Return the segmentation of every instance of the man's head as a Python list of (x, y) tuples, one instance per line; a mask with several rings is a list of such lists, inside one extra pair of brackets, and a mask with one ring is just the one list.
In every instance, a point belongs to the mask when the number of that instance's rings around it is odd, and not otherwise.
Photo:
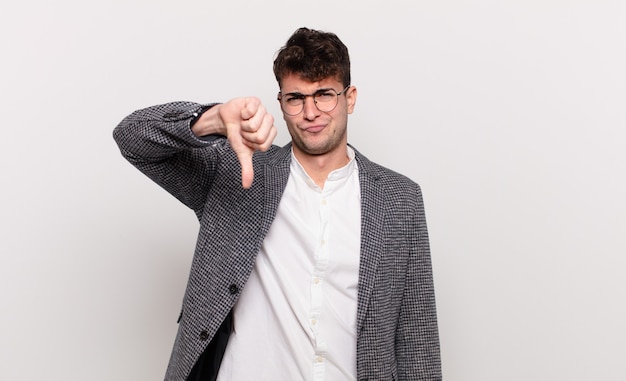
[(347, 116), (352, 113), (356, 102), (357, 90), (350, 82), (350, 62), (347, 48), (335, 34), (300, 27), (289, 39), (283, 48), (278, 53), (274, 63), (274, 70), (280, 89), (278, 97), (286, 124), (292, 139), (294, 153), (300, 161), (313, 157), (324, 160), (328, 158), (329, 165), (336, 168), (344, 164), (347, 157)]
[(315, 82), (332, 77), (342, 83), (344, 87), (350, 85), (351, 81), (350, 72), (350, 61), (347, 47), (341, 41), (335, 34), (306, 28), (300, 28), (294, 32), (287, 42), (279, 51), (274, 61), (274, 72), (280, 88), (282, 88), (282, 79), (291, 74), (295, 74), (308, 81)]

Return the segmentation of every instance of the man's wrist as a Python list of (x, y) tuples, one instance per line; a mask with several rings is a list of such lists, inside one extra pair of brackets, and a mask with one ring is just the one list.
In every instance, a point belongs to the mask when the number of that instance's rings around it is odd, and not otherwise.
[(208, 104), (210, 105), (205, 105), (201, 106), (198, 110), (193, 113), (193, 117), (190, 122), (190, 126), (193, 127), (193, 126), (204, 113), (205, 112), (214, 106), (216, 104)]
[(195, 114), (193, 118), (190, 122), (190, 126), (192, 131), (196, 136), (200, 137), (212, 135), (221, 135), (225, 136), (226, 131), (219, 114), (219, 109), (222, 104), (211, 104), (200, 108)]

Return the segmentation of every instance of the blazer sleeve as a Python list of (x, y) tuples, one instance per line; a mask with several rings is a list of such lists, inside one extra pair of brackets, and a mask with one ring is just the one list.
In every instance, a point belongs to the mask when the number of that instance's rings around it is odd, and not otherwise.
[(399, 380), (421, 380), (436, 381), (442, 379), (438, 327), (435, 300), (434, 285), (428, 235), (422, 195), (418, 185), (415, 197), (414, 210), (411, 218), (413, 226), (409, 230), (411, 253), (408, 263), (406, 275), (406, 286), (404, 290), (396, 336), (396, 353), (398, 364), (398, 372)]
[(201, 218), (206, 198), (216, 172), (219, 161), (219, 147), (226, 145), (226, 139), (216, 136), (198, 138), (191, 130), (191, 123), (201, 111), (206, 110), (208, 106), (190, 102), (174, 102), (142, 109), (134, 112), (122, 120), (114, 129), (113, 136), (123, 156), (134, 166), (194, 211), (199, 219)]

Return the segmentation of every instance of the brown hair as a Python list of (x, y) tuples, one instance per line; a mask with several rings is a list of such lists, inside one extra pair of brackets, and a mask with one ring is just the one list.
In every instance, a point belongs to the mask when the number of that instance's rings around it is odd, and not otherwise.
[(344, 86), (350, 85), (350, 60), (347, 48), (335, 34), (306, 28), (300, 28), (291, 35), (287, 42), (278, 52), (273, 65), (274, 73), (280, 87), (281, 79), (290, 74), (296, 74), (309, 81), (314, 82), (333, 77), (342, 82)]

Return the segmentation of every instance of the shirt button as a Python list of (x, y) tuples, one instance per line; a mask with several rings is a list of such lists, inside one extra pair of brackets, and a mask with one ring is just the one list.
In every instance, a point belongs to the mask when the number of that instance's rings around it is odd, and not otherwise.
[(320, 283), (320, 279), (318, 278), (314, 278), (313, 281), (313, 283), (317, 285), (318, 284)]
[(239, 289), (237, 285), (233, 284), (229, 286), (229, 293), (232, 295), (234, 295), (238, 293)]
[(321, 356), (317, 356), (315, 359), (315, 362), (320, 363), (324, 361), (324, 360)]
[(312, 325), (316, 325), (317, 324), (317, 320), (316, 319), (312, 319), (311, 322)]
[(202, 331), (200, 334), (200, 340), (205, 341), (208, 339), (208, 335), (209, 336), (207, 331)]

